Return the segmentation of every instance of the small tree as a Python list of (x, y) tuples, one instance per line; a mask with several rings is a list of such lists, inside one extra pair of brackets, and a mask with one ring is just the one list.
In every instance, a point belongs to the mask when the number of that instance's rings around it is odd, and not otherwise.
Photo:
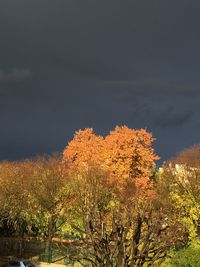
[(57, 231), (59, 231), (62, 225), (66, 222), (68, 218), (67, 216), (68, 212), (69, 204), (74, 200), (75, 196), (71, 189), (70, 183), (70, 179), (67, 175), (64, 169), (61, 159), (59, 155), (52, 155), (54, 156), (39, 157), (34, 161), (34, 165), (32, 173), (32, 179), (29, 197), (29, 210), (33, 221), (34, 221), (38, 228), (41, 236), (46, 239), (47, 237), (47, 251), (48, 255), (51, 255), (51, 247), (52, 239), (55, 235)]
[(29, 209), (28, 204), (28, 197), (29, 193), (28, 190), (30, 181), (32, 165), (31, 161), (27, 160), (17, 162), (1, 162), (0, 167), (0, 201), (1, 213), (0, 217), (2, 226), (2, 233), (5, 235), (9, 235), (22, 236), (28, 232), (27, 211)]
[(172, 208), (172, 214), (175, 214), (174, 221), (179, 227), (179, 231), (181, 230), (182, 234), (179, 238), (179, 246), (175, 246), (171, 253), (171, 259), (169, 259), (169, 264), (179, 266), (198, 266), (198, 255), (194, 255), (199, 253), (200, 218), (200, 146), (197, 145), (191, 148), (186, 149), (181, 152), (175, 157), (165, 163), (159, 174), (159, 180), (163, 185), (162, 187), (165, 192), (169, 192), (169, 195), (168, 199)]
[(33, 160), (28, 160), (16, 162), (3, 162), (0, 166), (0, 191), (1, 223), (3, 235), (6, 232), (12, 236), (25, 236), (23, 235), (36, 236), (47, 241), (47, 251), (50, 256), (52, 239), (57, 231), (58, 232), (67, 219), (67, 212), (70, 203), (74, 200), (75, 196), (71, 189), (69, 176), (67, 176), (61, 157), (58, 155), (53, 155), (51, 156), (47, 156), (39, 157)]
[(181, 225), (185, 228), (188, 233), (188, 237), (191, 239), (199, 235), (200, 231), (200, 162), (198, 158), (199, 146), (198, 146), (185, 150), (171, 160), (165, 163), (160, 178), (165, 181), (168, 185), (170, 191), (170, 195), (175, 211), (177, 215), (177, 219)]

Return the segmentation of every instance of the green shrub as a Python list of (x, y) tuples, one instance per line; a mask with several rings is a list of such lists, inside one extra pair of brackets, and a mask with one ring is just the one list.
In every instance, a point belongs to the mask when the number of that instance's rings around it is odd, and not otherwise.
[(196, 238), (189, 242), (188, 246), (178, 250), (173, 250), (170, 254), (168, 260), (167, 258), (164, 264), (163, 267), (199, 267), (200, 265), (200, 239), (198, 238)]

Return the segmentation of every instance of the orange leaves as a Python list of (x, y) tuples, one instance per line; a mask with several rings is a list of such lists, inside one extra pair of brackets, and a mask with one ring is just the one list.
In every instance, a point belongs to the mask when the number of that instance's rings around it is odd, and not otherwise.
[(68, 145), (64, 151), (64, 159), (68, 164), (69, 169), (73, 171), (77, 170), (82, 171), (92, 165), (96, 165), (109, 173), (111, 183), (116, 183), (122, 187), (130, 182), (130, 179), (141, 186), (148, 184), (149, 177), (151, 176), (154, 163), (158, 158), (155, 154), (152, 145), (153, 140), (152, 135), (145, 130), (144, 129), (138, 130), (131, 129), (125, 126), (117, 127), (104, 138), (93, 133), (93, 129), (80, 130), (76, 132), (73, 140)]
[(99, 136), (97, 136), (93, 133), (93, 129), (89, 128), (84, 129), (86, 130), (80, 130), (75, 133), (74, 139), (70, 142), (69, 143), (67, 147), (64, 151), (64, 158), (69, 165), (68, 165), (70, 169), (74, 169), (75, 168), (79, 169), (87, 167), (88, 164), (102, 164), (103, 160), (103, 140), (104, 142), (103, 137)]
[(153, 139), (151, 134), (142, 129), (140, 130), (129, 129), (128, 127), (124, 126), (120, 127), (116, 127), (114, 131), (111, 131), (109, 135), (105, 138), (107, 150), (108, 158), (107, 156), (108, 163), (107, 163), (110, 167), (112, 175), (116, 176), (122, 179), (130, 177), (135, 178), (149, 177), (151, 175), (152, 169), (154, 162), (158, 158), (154, 153), (152, 146)]

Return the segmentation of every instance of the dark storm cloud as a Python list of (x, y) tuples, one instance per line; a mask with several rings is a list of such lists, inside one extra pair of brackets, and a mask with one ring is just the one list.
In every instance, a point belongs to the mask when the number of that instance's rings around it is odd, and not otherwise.
[(10, 71), (5, 71), (1, 69), (0, 70), (0, 82), (17, 82), (25, 80), (31, 77), (32, 76), (32, 72), (28, 69), (20, 68), (14, 68)]
[(115, 87), (113, 94), (117, 103), (123, 102), (129, 110), (129, 114), (131, 115), (131, 118), (138, 118), (134, 121), (138, 120), (141, 121), (147, 125), (154, 125), (154, 127), (163, 129), (166, 128), (176, 128), (183, 125), (191, 122), (193, 118), (194, 106), (198, 107), (198, 102), (194, 104), (194, 98), (199, 99), (200, 95), (199, 88), (194, 87), (190, 88), (189, 86), (167, 81), (156, 79), (150, 80), (122, 81), (115, 81), (103, 82), (109, 88)]
[(171, 95), (178, 95), (193, 96), (197, 94), (200, 94), (200, 89), (194, 86), (192, 87), (186, 84), (180, 84), (176, 82), (168, 80), (164, 80), (157, 78), (153, 78), (155, 79), (132, 80), (133, 81), (128, 80), (122, 81), (106, 81), (102, 83), (108, 88), (115, 88), (116, 94), (122, 94), (127, 95), (127, 99), (129, 99), (134, 96), (137, 95), (166, 95), (164, 96)]
[(175, 130), (180, 128), (180, 126), (187, 126), (189, 131), (189, 125), (193, 120), (193, 116), (195, 112), (195, 107), (197, 110), (198, 105), (191, 107), (191, 101), (185, 101), (186, 104), (181, 103), (177, 103), (177, 101), (184, 101), (184, 99), (174, 97), (174, 100), (170, 100), (165, 97), (149, 97), (140, 96), (133, 99), (126, 104), (126, 108), (130, 110), (129, 111), (126, 116), (130, 118), (129, 120), (135, 121), (141, 127), (149, 127), (155, 130), (157, 129), (161, 129), (163, 130), (171, 128)]
[[(177, 150), (198, 141), (199, 121), (200, 82), (199, 78), (200, 56), (200, 15), (200, 4), (198, 0), (143, 0), (139, 1), (133, 0), (83, 0), (29, 0), (0, 0), (0, 116), (2, 128), (0, 135), (0, 158), (15, 158), (42, 152), (48, 152), (63, 148), (76, 129), (87, 127), (93, 127), (100, 133), (105, 133), (116, 124), (127, 124), (133, 128), (147, 127), (154, 135), (158, 136), (157, 147), (160, 153), (166, 157), (172, 154)], [(181, 139), (177, 137), (183, 132)]]
[(168, 108), (161, 112), (156, 116), (155, 117), (155, 121), (158, 126), (162, 128), (175, 127), (179, 127), (191, 121), (193, 117), (193, 111), (191, 110), (176, 110), (176, 108), (172, 107), (169, 106)]
[[(182, 72), (188, 70), (189, 64), (197, 64), (200, 56), (194, 52), (199, 46), (199, 1), (123, 1), (81, 1), (43, 1), (7, 1), (1, 2), (2, 31), (6, 37), (1, 44), (4, 55), (9, 51), (10, 55), (9, 61), (19, 60), (25, 64), (40, 68), (44, 65), (48, 68), (59, 68), (86, 76), (104, 79), (129, 79), (154, 75), (159, 72), (172, 77), (175, 69), (175, 77), (180, 76)], [(8, 57), (4, 58), (8, 63)]]

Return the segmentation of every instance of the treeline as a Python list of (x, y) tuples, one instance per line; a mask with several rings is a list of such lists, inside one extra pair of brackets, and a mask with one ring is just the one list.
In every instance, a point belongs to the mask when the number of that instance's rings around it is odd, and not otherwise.
[(155, 154), (152, 144), (154, 140), (151, 134), (144, 130), (136, 130), (118, 126), (105, 137), (95, 135), (92, 129), (81, 130), (75, 133), (73, 140), (69, 142), (63, 153), (50, 156), (45, 156), (14, 162), (0, 162), (0, 235), (5, 236), (32, 236), (49, 241), (49, 249), (53, 237), (68, 227), (79, 236), (82, 242), (82, 249), (77, 258), (80, 262), (84, 260), (88, 262), (93, 266), (121, 266), (125, 267), (140, 266), (160, 266), (166, 259), (167, 255), (173, 255), (174, 251), (181, 251), (198, 240), (199, 231), (200, 205), (199, 169), (197, 163), (193, 167), (182, 154), (171, 161), (166, 163), (161, 170), (157, 172), (155, 162), (160, 158)]

